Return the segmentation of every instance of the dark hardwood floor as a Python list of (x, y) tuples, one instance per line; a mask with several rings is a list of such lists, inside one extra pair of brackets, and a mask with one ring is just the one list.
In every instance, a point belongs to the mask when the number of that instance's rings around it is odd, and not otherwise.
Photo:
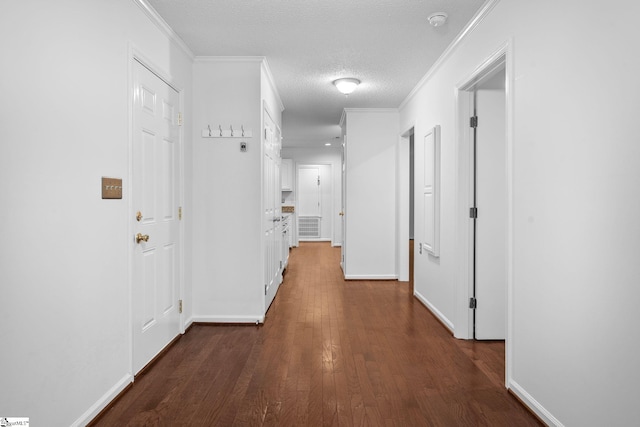
[(219, 326), (195, 325), (128, 389), (93, 425), (98, 426), (480, 426), (542, 426), (504, 387), (504, 342), (457, 341), (412, 294), (412, 284), (392, 281), (344, 281), (339, 264), (340, 248), (331, 248), (328, 243), (304, 243), (292, 250), (288, 271), (263, 326)]

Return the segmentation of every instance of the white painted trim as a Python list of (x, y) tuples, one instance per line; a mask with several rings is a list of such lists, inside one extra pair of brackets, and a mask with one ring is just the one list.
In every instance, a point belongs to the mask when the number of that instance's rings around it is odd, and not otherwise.
[(441, 312), (423, 296), (418, 292), (414, 290), (414, 297), (420, 301), (423, 305), (437, 317), (452, 334), (454, 333), (454, 326), (452, 322)]
[(382, 113), (399, 112), (399, 108), (346, 108), (345, 107), (344, 112), (349, 113), (374, 113), (378, 112)]
[(398, 108), (402, 109), (416, 94), (432, 76), (446, 61), (461, 43), (484, 19), (500, 0), (488, 0), (476, 13), (463, 29), (451, 43), (407, 96)]
[(511, 37), (504, 48), (505, 54), (505, 70), (506, 122), (507, 163), (506, 167), (507, 177), (507, 238), (507, 305), (506, 320), (507, 330), (505, 346), (505, 380), (507, 384), (513, 379), (513, 366), (514, 354), (513, 349), (514, 337), (515, 301), (514, 297), (515, 277), (515, 155), (515, 95), (514, 91), (515, 85), (515, 64), (514, 41)]
[(389, 275), (345, 275), (345, 280), (397, 280), (397, 275), (393, 274)]
[(192, 318), (192, 323), (241, 323), (254, 324), (257, 322), (264, 323), (265, 318), (265, 314), (259, 314), (255, 315), (194, 315)]
[(110, 389), (83, 414), (74, 422), (70, 425), (74, 427), (86, 426), (90, 422), (125, 389), (128, 385), (134, 381), (134, 377), (130, 374), (127, 374), (121, 379)]
[(152, 6), (148, 4), (147, 0), (133, 0), (133, 1), (157, 27), (164, 34), (173, 42), (193, 61), (195, 57), (195, 55), (187, 45), (157, 12)]
[(188, 318), (183, 326), (184, 331), (186, 331), (194, 322), (193, 316), (192, 316)]
[(298, 240), (300, 241), (298, 242), (332, 242), (332, 239), (330, 238), (303, 238)]
[(266, 58), (263, 56), (195, 56), (194, 62), (202, 63), (221, 62), (247, 62), (262, 63)]
[(556, 418), (543, 406), (520, 386), (516, 381), (509, 381), (508, 387), (518, 398), (549, 426), (564, 427), (564, 425)]

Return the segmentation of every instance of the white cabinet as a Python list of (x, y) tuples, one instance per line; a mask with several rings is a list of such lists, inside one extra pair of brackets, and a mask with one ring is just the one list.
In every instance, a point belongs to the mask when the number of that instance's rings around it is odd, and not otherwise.
[(283, 271), (286, 268), (288, 264), (290, 244), (291, 240), (290, 238), (291, 230), (291, 215), (284, 214), (282, 218), (282, 242), (281, 246), (282, 250), (281, 257), (281, 267)]
[(281, 166), (281, 174), (282, 184), (281, 182), (282, 191), (293, 191), (293, 163), (292, 159), (282, 159)]

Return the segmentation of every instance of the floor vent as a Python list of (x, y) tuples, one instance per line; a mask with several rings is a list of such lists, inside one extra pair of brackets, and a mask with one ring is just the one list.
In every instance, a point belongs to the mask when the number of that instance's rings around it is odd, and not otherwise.
[(320, 217), (298, 217), (298, 235), (300, 239), (311, 238), (320, 238)]

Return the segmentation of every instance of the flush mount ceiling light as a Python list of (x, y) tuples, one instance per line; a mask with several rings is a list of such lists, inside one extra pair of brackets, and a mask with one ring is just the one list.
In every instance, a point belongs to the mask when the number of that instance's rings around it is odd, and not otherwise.
[(333, 81), (333, 83), (341, 93), (347, 95), (353, 92), (357, 86), (361, 83), (360, 80), (353, 78), (341, 78)]
[(446, 13), (442, 12), (436, 12), (438, 13), (431, 14), (428, 18), (429, 23), (434, 27), (438, 27), (446, 23), (448, 16)]

